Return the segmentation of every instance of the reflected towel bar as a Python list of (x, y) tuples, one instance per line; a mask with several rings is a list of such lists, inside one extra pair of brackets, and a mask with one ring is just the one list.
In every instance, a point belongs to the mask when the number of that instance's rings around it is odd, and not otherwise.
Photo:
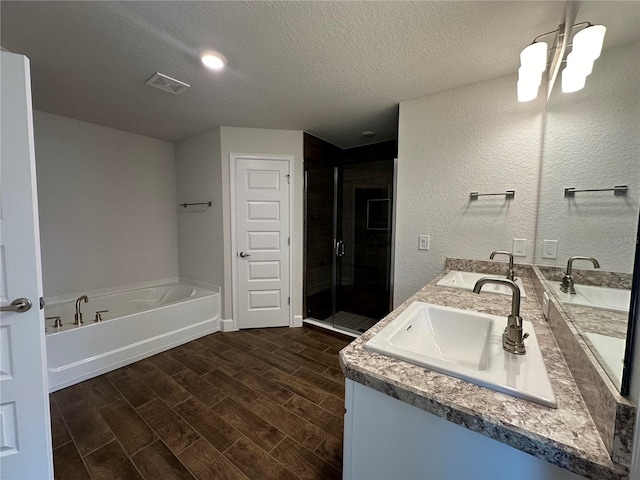
[(506, 199), (513, 199), (515, 196), (515, 190), (507, 190), (506, 192), (500, 193), (485, 193), (481, 194), (477, 192), (471, 192), (470, 195), (470, 200), (477, 200), (479, 196), (495, 196), (502, 195), (506, 197)]
[(569, 187), (564, 189), (564, 197), (573, 197), (576, 192), (606, 192), (613, 191), (615, 196), (623, 196), (627, 194), (628, 190), (628, 185), (619, 185), (612, 188), (596, 189), (586, 189), (576, 190), (575, 187)]
[(212, 202), (210, 201), (206, 202), (190, 203), (183, 203), (178, 205), (181, 206), (185, 208), (189, 206), (204, 205), (206, 205), (210, 207), (212, 206)]

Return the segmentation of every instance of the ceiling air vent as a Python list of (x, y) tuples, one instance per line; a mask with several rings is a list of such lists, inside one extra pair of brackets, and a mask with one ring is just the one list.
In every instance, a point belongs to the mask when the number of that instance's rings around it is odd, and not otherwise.
[(190, 87), (190, 85), (180, 81), (172, 78), (166, 75), (156, 72), (152, 77), (148, 79), (145, 83), (153, 87), (166, 91), (175, 95), (179, 94)]

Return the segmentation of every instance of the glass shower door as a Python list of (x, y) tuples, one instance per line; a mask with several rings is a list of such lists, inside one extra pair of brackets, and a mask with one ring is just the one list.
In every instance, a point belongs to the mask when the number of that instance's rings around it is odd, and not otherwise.
[(335, 263), (334, 248), (335, 226), (335, 182), (336, 170), (333, 166), (328, 168), (310, 169), (305, 172), (306, 193), (305, 204), (305, 299), (306, 317), (327, 322), (333, 325), (333, 319), (335, 288)]
[(386, 160), (333, 167), (306, 170), (305, 235), (305, 298), (306, 318), (318, 320), (339, 329), (361, 334), (391, 311), (392, 211), (394, 160)]
[(334, 319), (334, 327), (362, 333), (391, 311), (391, 277), (393, 176), (394, 164), (391, 160), (343, 165), (339, 176), (338, 193), (337, 237), (341, 243), (336, 259), (336, 295)]

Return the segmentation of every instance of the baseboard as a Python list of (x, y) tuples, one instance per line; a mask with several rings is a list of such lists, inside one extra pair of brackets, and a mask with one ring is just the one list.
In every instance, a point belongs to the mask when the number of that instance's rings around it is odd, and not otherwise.
[(227, 332), (238, 331), (237, 322), (233, 319), (222, 319), (220, 322), (220, 331), (225, 332)]
[(293, 320), (291, 327), (302, 327), (303, 325), (303, 320), (302, 315), (294, 315)]

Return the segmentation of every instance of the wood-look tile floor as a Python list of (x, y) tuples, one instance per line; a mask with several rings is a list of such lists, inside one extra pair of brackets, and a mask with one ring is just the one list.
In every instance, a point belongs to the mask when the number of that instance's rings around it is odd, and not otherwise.
[(51, 411), (55, 478), (60, 480), (83, 479), (101, 480), (130, 479), (163, 480), (174, 479), (337, 479), (341, 477), (344, 400), (344, 379), (338, 363), (338, 351), (352, 341), (312, 327), (246, 330), (227, 333), (219, 332), (51, 394)]

